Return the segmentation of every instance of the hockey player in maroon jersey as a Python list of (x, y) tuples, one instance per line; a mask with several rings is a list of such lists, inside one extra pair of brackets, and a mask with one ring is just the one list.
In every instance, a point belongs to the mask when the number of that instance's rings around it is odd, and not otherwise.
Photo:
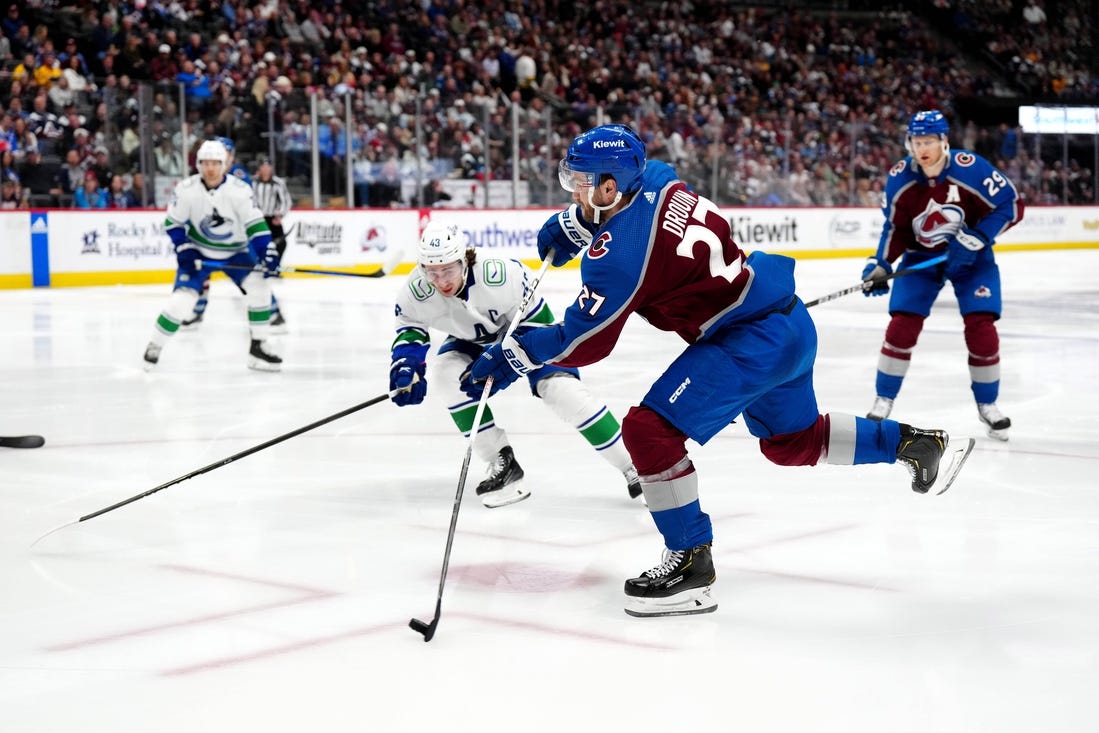
[(995, 324), (1002, 312), (1001, 282), (992, 247), (996, 237), (1022, 219), (1023, 205), (1012, 182), (984, 158), (966, 150), (949, 150), (947, 121), (939, 110), (919, 111), (909, 121), (905, 145), (911, 155), (893, 166), (886, 181), (884, 212), (886, 220), (876, 254), (867, 260), (862, 277), (873, 284), (865, 292), (866, 296), (886, 294), (891, 288), (883, 278), (892, 273), (891, 263), (903, 255), (902, 266), (907, 268), (946, 253), (946, 263), (918, 271), (895, 281), (889, 305), (890, 320), (879, 356), (876, 384), (877, 397), (867, 417), (878, 420), (888, 416), (908, 370), (911, 356), (926, 318), (946, 280), (950, 281), (963, 318), (971, 386), (980, 418), (991, 437), (1006, 441), (1011, 423), (997, 408), (1000, 379), (999, 339)]
[(622, 422), (624, 440), (641, 478), (647, 504), (666, 547), (662, 563), (625, 583), (626, 611), (635, 616), (658, 616), (703, 613), (717, 608), (710, 589), (716, 577), (711, 555), (712, 527), (699, 502), (698, 476), (685, 448), (688, 437), (702, 445), (740, 416), (768, 459), (780, 465), (903, 463), (912, 470), (912, 488), (919, 492), (949, 486), (973, 442), (956, 452), (944, 431), (919, 429), (890, 420), (876, 422), (852, 415), (819, 413), (812, 381), (817, 333), (806, 308), (794, 294), (793, 259), (757, 252), (747, 255), (732, 240), (729, 223), (713, 203), (691, 191), (668, 164), (646, 160), (644, 144), (629, 127), (608, 124), (588, 131), (574, 139), (559, 169), (561, 185), (573, 194), (573, 206), (549, 218), (539, 235), (539, 252), (559, 266), (583, 250), (581, 291), (561, 323), (514, 337), (491, 347), (473, 364), (474, 379), (512, 380), (546, 362), (577, 367), (599, 361), (611, 352), (630, 314), (635, 312), (658, 329), (678, 333), (688, 344)]

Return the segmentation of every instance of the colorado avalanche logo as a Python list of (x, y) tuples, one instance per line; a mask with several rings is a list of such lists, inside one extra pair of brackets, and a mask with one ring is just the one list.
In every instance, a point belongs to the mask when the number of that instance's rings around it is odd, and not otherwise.
[(598, 259), (606, 255), (609, 251), (606, 245), (610, 243), (612, 239), (610, 232), (602, 232), (591, 244), (587, 250), (587, 256), (592, 259)]
[(233, 233), (232, 228), (232, 223), (221, 215), (215, 206), (212, 212), (201, 220), (197, 228), (203, 237), (211, 241), (225, 241), (230, 239)]
[(956, 153), (955, 158), (955, 163), (961, 167), (968, 167), (973, 165), (976, 161), (975, 155), (965, 151)]
[(960, 207), (952, 205), (941, 205), (933, 200), (929, 200), (924, 211), (914, 218), (912, 226), (918, 243), (927, 248), (933, 248), (944, 243), (958, 231), (964, 221), (964, 212)]
[(899, 175), (905, 171), (906, 165), (906, 160), (901, 160), (894, 165), (891, 169), (889, 173), (890, 176), (895, 176)]
[(361, 251), (366, 252), (373, 250), (380, 252), (385, 252), (387, 248), (387, 238), (385, 228), (377, 225), (371, 225), (364, 233), (360, 245)]

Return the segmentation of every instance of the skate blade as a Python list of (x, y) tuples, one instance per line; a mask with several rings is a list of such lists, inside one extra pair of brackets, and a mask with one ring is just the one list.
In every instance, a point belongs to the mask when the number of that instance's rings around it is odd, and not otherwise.
[[(940, 463), (940, 469), (936, 483), (930, 488), (937, 488), (936, 495), (940, 495), (944, 493), (950, 488), (975, 446), (975, 438), (966, 438), (960, 446), (955, 447), (952, 443), (947, 449)], [(947, 467), (943, 470), (943, 465), (949, 457)]]
[(281, 370), (281, 364), (274, 364), (258, 359), (253, 358), (249, 359), (248, 368), (258, 371), (277, 372)]
[(986, 426), (986, 432), (989, 437), (998, 441), (1007, 442), (1009, 438), (1008, 432), (1009, 428), (1005, 428), (1000, 430), (995, 429), (989, 426)]
[(480, 496), (483, 505), (488, 508), (497, 508), (520, 502), (530, 497), (531, 492), (516, 484), (512, 484), (495, 491)]
[(712, 585), (680, 593), (673, 597), (667, 598), (640, 598), (627, 595), (624, 611), (629, 615), (641, 618), (692, 615), (715, 612), (718, 605), (716, 600), (712, 596)]

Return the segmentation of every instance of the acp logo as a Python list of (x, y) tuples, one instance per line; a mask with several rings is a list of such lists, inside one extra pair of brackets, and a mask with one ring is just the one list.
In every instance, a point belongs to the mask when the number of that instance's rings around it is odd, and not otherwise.
[(598, 236), (586, 250), (586, 256), (592, 259), (599, 259), (608, 254), (609, 250), (607, 246), (612, 240), (611, 234), (605, 231)]

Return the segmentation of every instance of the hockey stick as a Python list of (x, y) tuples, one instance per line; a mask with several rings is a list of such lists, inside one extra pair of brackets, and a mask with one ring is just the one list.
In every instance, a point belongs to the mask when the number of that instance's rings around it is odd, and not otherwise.
[(37, 435), (25, 435), (23, 436), (0, 437), (0, 447), (30, 449), (42, 447), (45, 443), (45, 439), (41, 436)]
[(137, 501), (169, 487), (226, 465), (314, 429), (389, 399), (397, 393), (407, 391), (418, 381), (418, 376), (410, 385), (391, 391), (289, 432), (190, 472), (151, 489), (81, 517), (50, 530), (31, 543), (32, 548), (44, 538), (64, 528), (87, 521)]
[[(476, 411), (472, 425), (470, 437), (460, 471), (443, 559), (434, 616), (429, 624), (413, 617), (409, 622), (410, 628), (423, 635), (425, 643), (433, 638), (441, 616), (441, 605), (462, 497), (475, 441), (481, 421), (494, 380), (490, 375), (486, 380)], [(551, 251), (547, 256), (519, 306), (515, 317), (506, 330), (502, 341), (511, 336), (522, 319), (522, 315), (533, 298), (542, 278), (548, 269), (553, 259)]]
[[(382, 268), (372, 273), (358, 273), (306, 268), (280, 267), (275, 270), (278, 274), (290, 273), (295, 274), (306, 274), (368, 278), (375, 278), (382, 277), (386, 274)], [(208, 269), (233, 270), (253, 270), (259, 272), (263, 272), (262, 268), (255, 268), (242, 265), (234, 265), (224, 264), (211, 260), (200, 260), (201, 266)]]
[(875, 282), (883, 282), (943, 263), (947, 260), (947, 255), (940, 255), (893, 273), (885, 277), (874, 280), (867, 280), (857, 285), (846, 288), (804, 303), (807, 308), (815, 305), (831, 301), (852, 293), (865, 291)]

